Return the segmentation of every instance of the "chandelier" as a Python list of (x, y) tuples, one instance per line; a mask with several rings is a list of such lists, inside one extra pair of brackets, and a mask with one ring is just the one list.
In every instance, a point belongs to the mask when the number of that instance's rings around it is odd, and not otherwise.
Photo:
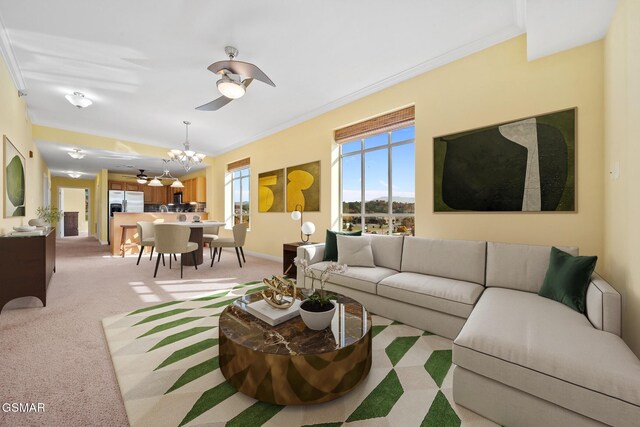
[(171, 160), (163, 160), (164, 164), (164, 170), (162, 175), (154, 177), (153, 179), (149, 181), (148, 186), (155, 187), (159, 187), (163, 186), (161, 179), (169, 179), (174, 180), (170, 186), (174, 188), (183, 188), (184, 186), (179, 179), (172, 176), (169, 171), (168, 164)]
[(182, 121), (186, 126), (186, 139), (184, 143), (184, 150), (174, 149), (168, 152), (168, 155), (171, 161), (175, 161), (181, 164), (187, 172), (191, 169), (191, 167), (202, 162), (206, 155), (201, 153), (197, 153), (191, 150), (188, 138), (188, 127), (191, 123), (188, 121)]

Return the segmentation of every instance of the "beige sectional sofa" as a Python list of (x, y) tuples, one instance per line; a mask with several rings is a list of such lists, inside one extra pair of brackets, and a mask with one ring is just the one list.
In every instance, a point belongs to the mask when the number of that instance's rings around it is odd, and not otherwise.
[[(537, 295), (548, 267), (550, 247), (477, 241), (440, 240), (411, 237), (370, 235), (375, 267), (349, 267), (343, 274), (331, 276), (324, 288), (356, 298), (374, 313), (453, 339), (453, 394), (455, 402), (503, 425), (636, 425), (640, 419), (640, 362), (620, 337), (620, 294), (595, 273), (588, 288), (586, 316), (562, 304)], [(298, 250), (298, 258), (307, 260), (312, 269), (320, 271), (324, 268), (324, 244), (302, 246)], [(311, 280), (298, 269), (298, 283), (310, 288)], [(577, 248), (560, 248), (576, 256)]]

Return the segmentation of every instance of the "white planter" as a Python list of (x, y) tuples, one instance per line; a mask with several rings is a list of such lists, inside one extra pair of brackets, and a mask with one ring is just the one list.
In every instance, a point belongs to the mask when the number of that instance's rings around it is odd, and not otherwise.
[(336, 308), (335, 302), (331, 301), (333, 308), (327, 311), (319, 312), (315, 312), (304, 310), (301, 306), (299, 309), (300, 315), (303, 321), (308, 328), (314, 330), (321, 330), (326, 328), (330, 325), (335, 312)]

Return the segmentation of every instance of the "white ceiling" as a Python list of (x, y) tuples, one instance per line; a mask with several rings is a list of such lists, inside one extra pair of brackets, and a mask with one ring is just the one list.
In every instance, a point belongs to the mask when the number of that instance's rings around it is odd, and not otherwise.
[[(107, 169), (111, 172), (124, 174), (129, 176), (138, 174), (140, 169), (144, 169), (146, 174), (151, 177), (162, 175), (165, 165), (161, 159), (149, 156), (127, 153), (122, 153), (83, 147), (82, 151), (87, 155), (82, 159), (73, 159), (67, 154), (73, 150), (64, 144), (57, 144), (44, 141), (35, 141), (40, 153), (46, 161), (52, 175), (57, 176), (67, 176), (68, 172), (80, 172), (84, 175), (79, 179), (91, 179), (103, 169)], [(181, 165), (175, 162), (169, 162), (166, 167), (174, 177), (181, 177), (187, 173)], [(199, 165), (191, 168), (189, 173), (202, 169), (207, 166)]]
[[(387, 0), (324, 0), (320, 1), (252, 0), (221, 2), (206, 0), (67, 0), (60, 2), (45, 0), (0, 0), (0, 47), (19, 89), (25, 88), (29, 114), (33, 123), (166, 147), (176, 148), (184, 141), (184, 120), (191, 120), (190, 137), (192, 148), (214, 156), (469, 54), (525, 32), (544, 31), (544, 24), (529, 24), (526, 15), (529, 3), (547, 0), (407, 0), (391, 3)], [(239, 60), (256, 64), (276, 83), (275, 89), (255, 80), (243, 97), (215, 112), (196, 112), (195, 107), (217, 98), (216, 76), (205, 68), (213, 62), (225, 59), (224, 47), (231, 44), (240, 50)], [(65, 100), (64, 95), (79, 90), (95, 102), (86, 109), (76, 109)], [(550, 7), (547, 15), (562, 15), (556, 24), (572, 22), (571, 9)], [(559, 34), (577, 45), (594, 34), (575, 36), (566, 31)], [(594, 8), (582, 13), (595, 17), (600, 11)], [(544, 45), (544, 34), (537, 34), (538, 42)], [(616, 0), (588, 0), (592, 3)], [(555, 4), (575, 0), (556, 0)]]

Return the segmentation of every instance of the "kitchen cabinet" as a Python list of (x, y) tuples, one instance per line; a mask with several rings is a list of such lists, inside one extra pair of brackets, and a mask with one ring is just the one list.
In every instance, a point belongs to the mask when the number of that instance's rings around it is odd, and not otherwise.
[(168, 204), (168, 190), (170, 187), (163, 186), (161, 187), (152, 187), (148, 185), (143, 185), (142, 190), (144, 193), (144, 204)]
[(134, 182), (116, 181), (109, 181), (108, 184), (109, 190), (134, 191), (143, 191), (140, 185)]
[(184, 203), (197, 202), (206, 202), (206, 181), (205, 177), (197, 177), (183, 182), (184, 187), (183, 189), (183, 199)]
[(125, 184), (124, 182), (114, 181), (109, 181), (108, 186), (110, 191), (111, 190), (125, 190)]

